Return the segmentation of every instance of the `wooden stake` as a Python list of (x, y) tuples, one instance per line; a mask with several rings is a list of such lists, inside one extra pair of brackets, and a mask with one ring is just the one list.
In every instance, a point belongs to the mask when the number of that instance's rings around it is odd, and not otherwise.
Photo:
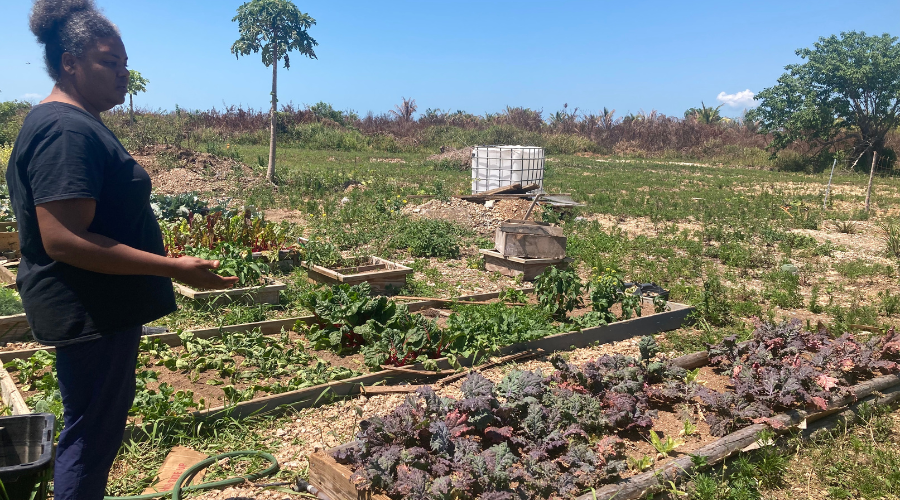
[(873, 150), (873, 160), (871, 168), (870, 173), (866, 195), (865, 204), (865, 211), (868, 212), (870, 208), (870, 198), (873, 180), (877, 159), (878, 154), (877, 151)]
[(830, 188), (832, 183), (833, 175), (836, 164), (836, 159), (834, 159), (832, 168), (825, 194), (823, 206), (823, 209), (827, 209), (827, 203), (830, 192)]
[[(425, 301), (434, 302), (440, 304), (452, 304), (475, 305), (492, 305), (498, 302), (480, 301), (471, 301), (463, 299), (448, 299), (428, 297), (398, 296), (389, 297), (396, 300), (406, 300)], [(529, 305), (522, 303), (504, 303), (509, 306), (524, 306)]]
[(523, 216), (523, 220), (527, 220), (528, 218), (531, 214), (534, 208), (538, 201), (543, 195), (544, 194), (537, 194), (528, 209), (524, 217)]

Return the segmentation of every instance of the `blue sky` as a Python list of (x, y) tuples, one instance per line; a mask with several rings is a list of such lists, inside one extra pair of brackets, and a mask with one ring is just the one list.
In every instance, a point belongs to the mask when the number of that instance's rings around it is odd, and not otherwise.
[[(721, 109), (726, 116), (739, 116), (748, 101), (742, 91), (756, 92), (773, 84), (786, 64), (799, 61), (793, 50), (810, 46), (820, 37), (851, 30), (900, 36), (900, 0), (874, 0), (859, 5), (845, 1), (640, 1), (357, 1), (318, 0), (294, 2), (318, 22), (309, 32), (319, 43), (316, 61), (294, 56), (290, 71), (279, 70), (280, 103), (311, 104), (324, 100), (338, 109), (385, 112), (405, 97), (415, 98), (420, 109), (464, 110), (477, 114), (500, 111), (508, 105), (543, 109), (546, 116), (567, 104), (593, 113), (605, 106), (623, 113), (654, 110), (679, 117), (688, 107), (723, 103), (717, 97), (727, 93), (736, 102)], [(232, 22), (239, 0), (95, 0), (122, 32), (132, 67), (149, 79), (148, 92), (135, 98), (135, 105), (165, 109), (203, 109), (233, 104), (265, 109), (271, 84), (271, 69), (263, 66), (259, 54), (236, 59), (228, 49), (237, 37), (237, 24)], [(26, 25), (31, 2), (24, 0), (0, 0), (3, 19), (0, 34), (0, 100), (43, 98), (53, 86), (43, 70), (42, 51)]]

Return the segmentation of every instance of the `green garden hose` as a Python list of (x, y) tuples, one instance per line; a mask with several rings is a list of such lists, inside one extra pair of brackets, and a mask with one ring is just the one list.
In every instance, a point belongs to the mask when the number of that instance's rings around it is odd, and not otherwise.
[[(244, 450), (224, 453), (210, 457), (187, 468), (179, 477), (171, 490), (167, 491), (134, 496), (118, 497), (106, 496), (103, 500), (148, 500), (167, 496), (171, 494), (173, 500), (181, 500), (181, 492), (217, 488), (244, 483), (246, 481), (251, 481), (272, 475), (279, 471), (279, 466), (276, 458), (269, 453), (251, 450)], [(196, 474), (210, 465), (222, 459), (237, 456), (259, 456), (269, 461), (271, 465), (262, 471), (223, 480), (181, 487), (182, 485), (191, 481)]]

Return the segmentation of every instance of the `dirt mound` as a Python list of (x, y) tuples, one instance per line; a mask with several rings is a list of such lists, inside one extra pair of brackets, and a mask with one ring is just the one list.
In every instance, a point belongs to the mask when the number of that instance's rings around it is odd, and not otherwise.
[(165, 194), (175, 194), (194, 191), (214, 197), (220, 197), (232, 193), (239, 184), (244, 188), (263, 182), (262, 173), (255, 172), (248, 166), (233, 159), (195, 151), (174, 146), (157, 145), (146, 148), (141, 154), (132, 153), (133, 158), (149, 173), (155, 191)]
[[(456, 198), (452, 198), (446, 202), (435, 199), (418, 206), (407, 207), (402, 210), (411, 215), (453, 222), (481, 234), (493, 234), (501, 222), (511, 219), (522, 219), (532, 201), (511, 199), (501, 200), (485, 205), (466, 201)], [(541, 210), (540, 206), (536, 206), (530, 217), (532, 219), (539, 216)]]
[(441, 153), (429, 156), (425, 159), (428, 161), (447, 162), (457, 167), (461, 170), (465, 170), (471, 167), (472, 156), (474, 147), (466, 147), (459, 149), (448, 149)]

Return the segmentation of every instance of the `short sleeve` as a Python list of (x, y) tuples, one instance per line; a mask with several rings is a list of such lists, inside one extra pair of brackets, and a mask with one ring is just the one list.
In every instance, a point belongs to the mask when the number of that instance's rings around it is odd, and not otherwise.
[(98, 140), (76, 131), (63, 130), (45, 138), (36, 148), (27, 167), (27, 172), (35, 205), (65, 199), (90, 198), (99, 200), (104, 178), (104, 165), (108, 162), (108, 158)]

